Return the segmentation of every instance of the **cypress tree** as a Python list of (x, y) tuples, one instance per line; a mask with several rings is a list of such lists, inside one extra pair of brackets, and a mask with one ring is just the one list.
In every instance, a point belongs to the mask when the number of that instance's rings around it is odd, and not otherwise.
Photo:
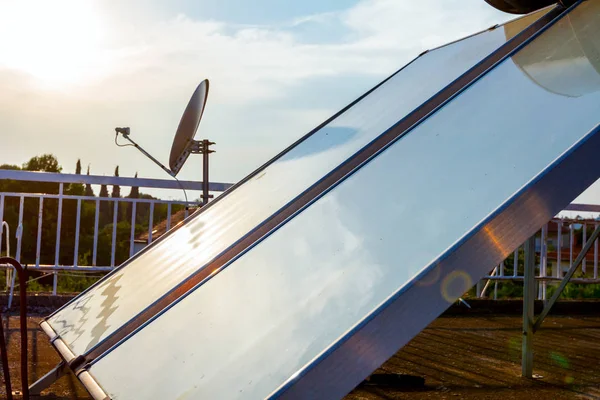
[[(86, 183), (85, 188), (85, 193), (84, 191), (85, 196), (89, 196), (90, 197), (94, 196), (94, 193), (92, 187), (90, 183)], [(88, 164), (87, 170), (87, 174), (89, 177), (90, 173), (90, 168)]]
[[(139, 187), (137, 186), (132, 186), (129, 195), (126, 197), (130, 198), (134, 198), (136, 199), (140, 197)], [(132, 217), (132, 210), (133, 204), (132, 202), (128, 202), (127, 207), (127, 211), (126, 215), (127, 221), (131, 221)], [(138, 177), (138, 173), (136, 172), (134, 177), (136, 178)], [(138, 206), (142, 205), (142, 203), (138, 203)], [(139, 215), (139, 210), (135, 213)], [(136, 216), (136, 221), (137, 219), (137, 215)]]
[[(131, 189), (130, 194), (127, 196), (130, 198), (139, 198), (140, 195), (139, 188), (138, 186), (132, 186)], [(138, 174), (136, 171), (134, 178), (138, 178)]]
[[(112, 190), (111, 197), (115, 198), (119, 198), (121, 197), (120, 192), (120, 186), (118, 185), (113, 185)], [(119, 166), (116, 166), (114, 174), (115, 177), (119, 177)]]
[[(85, 191), (84, 185), (76, 183), (71, 183), (73, 184), (69, 184), (68, 189), (67, 187), (66, 193), (72, 195), (82, 195), (86, 192)], [(75, 174), (81, 175), (81, 162), (79, 158), (76, 164)]]
[(102, 186), (101, 184), (100, 194), (99, 192), (99, 197), (108, 197), (108, 190), (106, 185), (104, 183)]

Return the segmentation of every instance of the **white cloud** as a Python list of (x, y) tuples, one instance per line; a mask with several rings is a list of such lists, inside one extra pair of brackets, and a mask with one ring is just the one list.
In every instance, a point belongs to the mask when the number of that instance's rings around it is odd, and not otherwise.
[[(161, 86), (155, 89), (162, 94), (174, 85), (177, 76), (182, 83), (185, 77), (209, 76), (219, 88), (219, 92), (227, 102), (245, 103), (254, 101), (258, 98), (286, 98), (285, 90), (311, 77), (355, 75), (382, 76), (391, 72), (422, 51), (493, 25), (491, 16), (498, 15), (489, 6), (455, 1), (424, 0), (416, 4), (391, 0), (364, 0), (348, 10), (297, 18), (288, 25), (292, 28), (310, 22), (314, 25), (339, 25), (345, 28), (342, 42), (338, 38), (324, 37), (319, 44), (306, 44), (298, 34), (284, 26), (240, 27), (217, 21), (195, 21), (183, 15), (168, 21), (163, 21), (137, 31), (137, 41), (118, 51), (121, 55), (117, 61), (129, 75), (139, 76), (134, 81), (145, 79)], [(132, 97), (138, 92), (127, 91)]]
[[(66, 166), (73, 165), (78, 156), (91, 163), (94, 173), (110, 173), (116, 164), (120, 164), (122, 176), (139, 170), (143, 176), (161, 176), (161, 172), (140, 156), (114, 148), (110, 131), (117, 125), (131, 125), (139, 140), (165, 161), (172, 134), (188, 97), (201, 79), (208, 77), (211, 81), (209, 104), (202, 126), (203, 133), (218, 143), (213, 172), (216, 180), (237, 180), (328, 116), (424, 50), (490, 26), (499, 15), (483, 2), (462, 2), (454, 0), (424, 0), (413, 4), (390, 0), (363, 0), (351, 8), (332, 13), (304, 16), (272, 26), (235, 25), (223, 21), (195, 20), (183, 14), (168, 20), (143, 20), (117, 24), (105, 13), (92, 19), (91, 30), (85, 31), (85, 21), (77, 23), (82, 36), (92, 38), (80, 61), (81, 41), (72, 40), (61, 43), (43, 42), (46, 47), (43, 58), (24, 58), (26, 62), (48, 64), (57, 72), (61, 67), (74, 69), (75, 80), (68, 82), (69, 74), (60, 74), (61, 90), (52, 90), (41, 84), (45, 74), (31, 74), (31, 68), (21, 68), (16, 74), (7, 69), (0, 74), (0, 80), (7, 89), (0, 93), (0, 130), (10, 126), (12, 137), (9, 146), (20, 148), (12, 152), (7, 161), (20, 163), (34, 154), (53, 151)], [(324, 93), (348, 87), (343, 96), (331, 96), (331, 103), (315, 105)], [(182, 173), (185, 179), (197, 179), (200, 162), (193, 161)], [(305, 35), (311, 31), (329, 33), (318, 40), (305, 41)], [(62, 53), (73, 57), (51, 58), (53, 44)], [(0, 56), (0, 68), (15, 68)], [(66, 37), (63, 28), (57, 38)], [(78, 35), (77, 30), (66, 30), (73, 35)], [(30, 147), (22, 150), (25, 139)], [(307, 91), (306, 84), (316, 85)], [(26, 44), (35, 47), (35, 40)]]

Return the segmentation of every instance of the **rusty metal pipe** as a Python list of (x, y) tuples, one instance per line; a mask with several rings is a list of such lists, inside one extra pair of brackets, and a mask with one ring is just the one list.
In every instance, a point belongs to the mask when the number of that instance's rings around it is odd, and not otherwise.
[(5, 387), (7, 398), (7, 400), (12, 400), (13, 398), (12, 393), (12, 389), (10, 375), (8, 360), (8, 355), (7, 350), (4, 333), (3, 324), (2, 318), (0, 313), (0, 353), (5, 383)]
[(10, 257), (0, 257), (0, 264), (9, 264), (14, 267), (18, 275), (19, 280), (20, 306), (20, 321), (21, 343), (21, 374), (22, 396), (24, 400), (29, 400), (28, 371), (28, 346), (27, 323), (27, 296), (26, 292), (27, 278), (27, 272), (18, 261)]

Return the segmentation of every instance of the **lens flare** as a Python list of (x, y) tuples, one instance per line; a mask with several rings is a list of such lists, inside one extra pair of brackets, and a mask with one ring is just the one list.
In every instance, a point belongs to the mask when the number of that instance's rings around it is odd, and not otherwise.
[(553, 363), (561, 368), (565, 369), (569, 369), (570, 365), (568, 359), (561, 354), (557, 352), (550, 352), (550, 357)]
[(442, 282), (441, 287), (442, 296), (447, 302), (452, 303), (459, 297), (467, 291), (473, 286), (473, 282), (469, 274), (465, 272), (460, 270), (456, 270), (447, 275)]

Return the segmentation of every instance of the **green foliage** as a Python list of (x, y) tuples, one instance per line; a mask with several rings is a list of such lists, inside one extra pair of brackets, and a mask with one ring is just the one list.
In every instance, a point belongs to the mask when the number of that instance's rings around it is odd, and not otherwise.
[(108, 197), (108, 190), (107, 185), (103, 184), (102, 186), (101, 184), (100, 194), (99, 192), (99, 197)]
[[(76, 293), (81, 292), (101, 278), (105, 274), (89, 274), (81, 272), (61, 272), (58, 273), (57, 288), (57, 293)], [(29, 292), (44, 292), (48, 293), (52, 292), (53, 276), (50, 274), (34, 271), (29, 271), (27, 290)], [(6, 290), (6, 270), (0, 270), (0, 290)], [(18, 288), (14, 291), (18, 293)]]
[[(140, 196), (139, 187), (135, 186), (132, 186), (131, 189), (130, 193), (128, 196), (128, 198), (139, 198)], [(136, 171), (134, 178), (138, 178), (138, 174)]]
[[(83, 184), (71, 183), (73, 184), (69, 184), (65, 192), (66, 194), (73, 195), (84, 195), (85, 191), (84, 185)], [(81, 160), (80, 162), (79, 158), (76, 164), (76, 174), (81, 174)]]
[(23, 165), (23, 170), (31, 171), (35, 171), (50, 172), (59, 173), (62, 171), (62, 167), (59, 165), (58, 161), (54, 155), (50, 154), (45, 154), (43, 155), (34, 157), (24, 164)]
[[(559, 297), (559, 299), (579, 299), (600, 298), (600, 284), (586, 284), (568, 283), (563, 291)], [(547, 296), (550, 297), (555, 293), (557, 286), (550, 286), (547, 290)]]

